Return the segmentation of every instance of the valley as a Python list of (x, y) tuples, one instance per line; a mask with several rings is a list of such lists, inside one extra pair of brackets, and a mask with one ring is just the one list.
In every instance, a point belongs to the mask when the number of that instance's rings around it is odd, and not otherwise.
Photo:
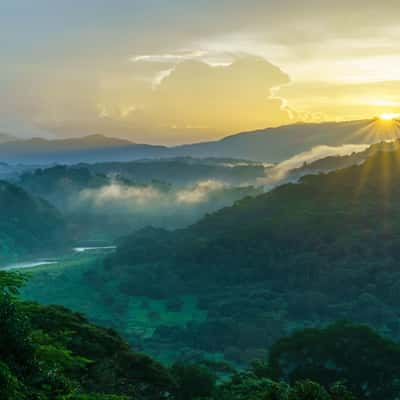
[(399, 0), (354, 0), (336, 1), (276, 0), (152, 1), (124, 0), (106, 1), (0, 0), (0, 400), (400, 400), (400, 55)]
[[(21, 300), (49, 307), (65, 307), (87, 317), (90, 322), (114, 330), (137, 351), (143, 352), (165, 365), (218, 365), (245, 371), (254, 360), (267, 360), (279, 340), (307, 329), (323, 329), (339, 320), (348, 320), (373, 327), (386, 340), (400, 340), (397, 287), (399, 278), (395, 260), (398, 238), (398, 219), (396, 204), (400, 171), (398, 142), (376, 144), (364, 150), (317, 159), (301, 164), (302, 155), (281, 164), (269, 165), (230, 159), (181, 159), (59, 166), (22, 171), (3, 186), (21, 201), (38, 205), (58, 218), (46, 218), (46, 224), (59, 235), (44, 236), (47, 241), (37, 242), (38, 233), (31, 234), (36, 246), (30, 250), (15, 241), (17, 251), (2, 258), (0, 272), (21, 273), (26, 281), (20, 291)], [(96, 194), (84, 207), (74, 201), (83, 193)], [(8, 228), (13, 236), (17, 230)], [(189, 218), (181, 219), (185, 211)], [(38, 222), (32, 229), (43, 226)]]
[[(207, 215), (195, 223), (175, 230), (161, 228), (142, 228), (116, 241), (116, 247), (106, 246), (93, 251), (90, 246), (76, 246), (74, 254), (64, 258), (57, 264), (44, 265), (28, 270), (32, 275), (22, 293), (24, 298), (46, 304), (60, 304), (86, 314), (92, 321), (115, 328), (130, 344), (164, 362), (210, 360), (226, 361), (242, 367), (252, 360), (265, 357), (270, 346), (278, 339), (298, 329), (324, 326), (330, 322), (343, 319), (369, 324), (386, 336), (395, 339), (400, 338), (400, 327), (397, 306), (396, 288), (398, 277), (394, 256), (398, 241), (396, 208), (399, 150), (392, 145), (353, 155), (353, 165), (331, 172), (303, 177), (296, 183), (286, 183), (263, 194), (245, 198), (216, 212)], [(337, 165), (351, 164), (347, 156), (337, 157)], [(383, 185), (380, 178), (386, 170), (391, 171)], [(375, 239), (385, 236), (385, 243)]]

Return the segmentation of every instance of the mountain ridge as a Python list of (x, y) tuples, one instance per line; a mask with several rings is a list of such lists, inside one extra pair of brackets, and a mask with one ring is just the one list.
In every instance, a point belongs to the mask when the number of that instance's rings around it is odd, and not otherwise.
[(376, 119), (355, 121), (294, 124), (239, 133), (227, 136), (219, 140), (167, 147), (162, 145), (138, 144), (125, 139), (121, 139), (100, 135), (91, 135), (80, 138), (55, 139), (55, 140), (36, 138), (25, 140), (16, 140), (0, 144), (0, 160), (8, 162), (41, 163), (66, 163), (114, 161), (118, 160), (123, 161), (151, 158), (194, 157), (202, 158), (207, 157), (245, 159), (252, 161), (272, 162), (277, 163), (318, 146), (323, 145), (337, 147), (349, 144), (372, 144), (386, 140), (392, 140), (400, 137), (400, 128), (396, 120), (392, 123)]

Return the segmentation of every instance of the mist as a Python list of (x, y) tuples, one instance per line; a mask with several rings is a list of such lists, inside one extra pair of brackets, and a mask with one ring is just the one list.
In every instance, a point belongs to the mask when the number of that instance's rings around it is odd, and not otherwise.
[(357, 153), (365, 150), (370, 146), (361, 144), (346, 144), (348, 145), (336, 146), (328, 146), (326, 145), (313, 147), (311, 150), (300, 153), (278, 164), (274, 167), (268, 170), (267, 171), (267, 177), (257, 180), (257, 183), (265, 186), (265, 189), (270, 189), (271, 186), (275, 186), (278, 184), (283, 182), (287, 179), (290, 172), (302, 166), (327, 157), (336, 156), (345, 156), (353, 153)]
[(198, 182), (192, 185), (188, 185), (184, 188), (174, 189), (169, 185), (161, 185), (155, 184), (144, 186), (130, 186), (122, 184), (117, 181), (113, 181), (108, 185), (99, 188), (91, 189), (85, 189), (80, 192), (76, 206), (81, 207), (95, 207), (98, 211), (102, 210), (104, 211), (113, 209), (115, 213), (137, 212), (154, 214), (156, 212), (177, 212), (184, 207), (191, 208), (208, 202), (218, 194), (222, 195), (224, 191), (233, 187), (221, 181), (213, 180), (207, 180)]
[(250, 185), (237, 186), (218, 180), (204, 180), (181, 186), (155, 182), (144, 185), (133, 185), (112, 179), (111, 183), (95, 188), (82, 189), (77, 196), (71, 196), (68, 201), (67, 214), (78, 224), (87, 226), (84, 230), (86, 235), (91, 236), (91, 232), (104, 232), (112, 239), (144, 227), (149, 226), (171, 229), (181, 228), (194, 223), (206, 214), (231, 205), (242, 198), (248, 196), (255, 196), (263, 192), (262, 188), (258, 188)]

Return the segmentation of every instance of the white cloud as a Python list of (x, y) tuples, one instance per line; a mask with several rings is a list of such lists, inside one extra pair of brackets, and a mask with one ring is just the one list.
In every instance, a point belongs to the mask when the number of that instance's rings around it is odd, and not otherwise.
[(207, 202), (210, 195), (229, 187), (229, 185), (223, 182), (214, 180), (206, 180), (180, 189), (170, 190), (153, 185), (140, 187), (141, 186), (129, 186), (114, 182), (100, 188), (92, 189), (85, 189), (80, 192), (77, 206), (92, 206), (98, 209), (113, 209), (117, 212), (134, 212), (151, 213), (163, 210), (167, 212), (175, 211), (181, 207), (191, 207), (195, 205)]
[(287, 178), (289, 172), (300, 167), (305, 163), (310, 163), (320, 159), (332, 156), (344, 156), (356, 152), (360, 152), (366, 149), (369, 145), (355, 144), (347, 144), (349, 145), (337, 146), (329, 146), (323, 145), (314, 147), (310, 150), (296, 155), (284, 161), (267, 171), (268, 177), (259, 180), (258, 183), (266, 185), (274, 185), (282, 181)]

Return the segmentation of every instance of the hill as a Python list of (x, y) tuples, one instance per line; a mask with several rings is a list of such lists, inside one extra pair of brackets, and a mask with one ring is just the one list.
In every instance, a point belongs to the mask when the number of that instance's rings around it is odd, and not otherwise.
[[(393, 337), (400, 337), (399, 313), (400, 299), (398, 292), (400, 277), (396, 260), (400, 243), (400, 212), (397, 206), (400, 196), (400, 150), (390, 152), (380, 151), (370, 156), (364, 163), (330, 173), (303, 177), (298, 184), (286, 184), (262, 195), (242, 200), (234, 205), (207, 216), (189, 228), (173, 231), (148, 229), (130, 236), (121, 241), (115, 254), (109, 257), (104, 266), (88, 274), (91, 284), (109, 299), (118, 291), (118, 299), (114, 298), (121, 316), (131, 315), (132, 307), (141, 312), (154, 312), (153, 319), (148, 321), (153, 330), (131, 333), (131, 340), (139, 340), (152, 351), (187, 347), (193, 350), (223, 352), (227, 358), (243, 359), (270, 345), (272, 341), (297, 327), (316, 325), (332, 320), (343, 318), (371, 324)], [(155, 311), (161, 307), (176, 312), (178, 318), (187, 318), (184, 324), (173, 323)], [(147, 299), (144, 304), (136, 303), (141, 297)], [(164, 305), (153, 308), (152, 301)], [(140, 323), (134, 317), (130, 326)], [(189, 306), (192, 318), (185, 314)]]
[(388, 152), (395, 151), (399, 148), (400, 140), (393, 140), (395, 141), (382, 142), (369, 146), (366, 150), (342, 156), (331, 156), (319, 159), (309, 163), (304, 163), (301, 167), (291, 170), (289, 175), (289, 179), (297, 178), (306, 175), (332, 171), (348, 167), (354, 165), (360, 164), (366, 160), (371, 156), (378, 152)]
[(155, 181), (161, 181), (178, 185), (185, 185), (200, 181), (211, 180), (217, 180), (229, 184), (241, 185), (246, 184), (253, 183), (258, 179), (264, 177), (266, 170), (271, 166), (260, 163), (237, 159), (225, 158), (211, 158), (171, 157), (173, 158), (139, 160), (128, 162), (118, 162), (100, 163), (84, 166), (96, 173), (117, 175), (130, 180), (143, 184)]
[(60, 245), (62, 239), (65, 239), (65, 224), (61, 216), (57, 210), (48, 203), (40, 198), (32, 196), (19, 187), (10, 183), (4, 181), (0, 181), (0, 262), (20, 255), (38, 252), (42, 250), (48, 251), (48, 248), (53, 248)]

